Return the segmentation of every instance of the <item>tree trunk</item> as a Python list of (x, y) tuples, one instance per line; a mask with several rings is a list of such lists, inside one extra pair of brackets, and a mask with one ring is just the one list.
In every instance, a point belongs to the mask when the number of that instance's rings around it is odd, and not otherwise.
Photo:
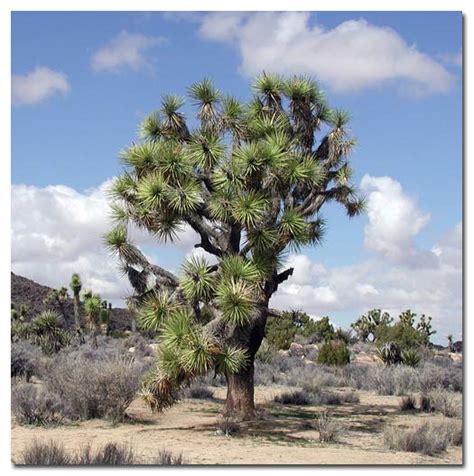
[(73, 302), (74, 306), (74, 311), (75, 329), (76, 335), (78, 340), (80, 344), (84, 344), (84, 338), (81, 325), (79, 311), (79, 306), (80, 302), (78, 293), (77, 296), (75, 293)]
[(255, 416), (254, 391), (254, 365), (253, 361), (244, 369), (242, 369), (239, 373), (226, 375), (227, 385), (227, 395), (224, 410), (224, 416), (244, 420), (253, 419)]
[(267, 304), (261, 308), (259, 316), (253, 321), (253, 325), (235, 328), (232, 343), (237, 346), (246, 349), (248, 354), (248, 358), (246, 366), (237, 373), (234, 374), (226, 373), (227, 389), (227, 395), (224, 410), (224, 416), (244, 420), (253, 419), (255, 415), (254, 390), (254, 364), (255, 356), (263, 340), (268, 310), (268, 303), (264, 303)]

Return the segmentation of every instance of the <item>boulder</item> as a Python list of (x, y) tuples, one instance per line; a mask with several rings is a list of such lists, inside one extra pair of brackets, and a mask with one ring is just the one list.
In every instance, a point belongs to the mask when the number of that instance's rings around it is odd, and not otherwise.
[(353, 363), (363, 365), (377, 365), (381, 363), (381, 360), (375, 353), (360, 352), (355, 354), (355, 355), (351, 357), (351, 363)]
[(289, 355), (293, 357), (304, 357), (305, 352), (304, 351), (304, 347), (300, 344), (294, 342), (292, 343), (291, 344), (289, 350)]

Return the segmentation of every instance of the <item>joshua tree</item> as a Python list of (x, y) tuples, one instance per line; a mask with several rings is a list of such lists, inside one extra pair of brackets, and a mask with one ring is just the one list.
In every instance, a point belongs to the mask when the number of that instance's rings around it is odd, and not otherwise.
[(454, 335), (450, 334), (447, 336), (448, 342), (448, 346), (449, 352), (454, 352), (453, 336)]
[(100, 321), (102, 335), (103, 334), (108, 336), (110, 315), (112, 307), (112, 304), (107, 302), (108, 301), (104, 300), (101, 307), (100, 314)]
[[(197, 127), (191, 132), (180, 109), (185, 101), (175, 96), (164, 96), (160, 110), (147, 117), (141, 126), (141, 142), (133, 144), (122, 153), (122, 161), (126, 168), (111, 187), (111, 204), (116, 225), (106, 236), (106, 245), (116, 254), (133, 287), (141, 326), (158, 331), (160, 346), (157, 367), (143, 382), (142, 394), (156, 410), (173, 404), (175, 388), (197, 375), (214, 369), (225, 374), (227, 382), (226, 414), (245, 418), (254, 416), (254, 357), (263, 339), (267, 317), (278, 312), (269, 309), (270, 299), (280, 285), (292, 275), (293, 268), (284, 269), (284, 252), (321, 243), (325, 223), (319, 213), (324, 204), (334, 202), (342, 204), (350, 218), (362, 212), (364, 203), (351, 183), (352, 170), (347, 157), (355, 143), (347, 128), (349, 117), (346, 112), (330, 109), (315, 82), (302, 76), (284, 79), (264, 73), (254, 84), (255, 97), (246, 105), (232, 97), (224, 96), (206, 79), (189, 87), (189, 95), (197, 110)], [(132, 242), (128, 232), (128, 224), (134, 224), (162, 240), (175, 240), (182, 224), (190, 227), (199, 237), (195, 247), (204, 250), (207, 258), (195, 256), (185, 262), (180, 277), (150, 262)]]
[(92, 337), (93, 346), (96, 348), (98, 347), (97, 339), (97, 335), (99, 332), (100, 320), (100, 316), (102, 305), (102, 301), (100, 295), (91, 293), (93, 292), (89, 290), (84, 293), (84, 308), (86, 320), (88, 327)]
[(355, 332), (359, 340), (366, 343), (370, 338), (373, 342), (376, 339), (375, 334), (378, 328), (389, 325), (393, 322), (393, 318), (386, 312), (382, 313), (381, 309), (372, 309), (365, 315), (360, 316), (355, 322), (351, 324), (351, 327)]
[(82, 282), (79, 273), (74, 273), (71, 278), (70, 285), (69, 283), (70, 288), (73, 293), (74, 310), (75, 328), (77, 334), (81, 342), (83, 338), (82, 333), (82, 329), (79, 312), (80, 308), (80, 293), (82, 289)]
[(65, 322), (67, 322), (67, 317), (64, 308), (64, 304), (68, 298), (68, 289), (64, 286), (58, 289), (52, 289), (48, 294), (44, 300), (44, 304), (49, 304), (58, 305)]

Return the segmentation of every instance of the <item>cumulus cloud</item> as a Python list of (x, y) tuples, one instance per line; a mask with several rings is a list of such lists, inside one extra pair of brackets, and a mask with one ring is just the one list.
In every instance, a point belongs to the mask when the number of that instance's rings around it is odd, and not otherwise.
[(129, 68), (136, 72), (151, 66), (145, 55), (147, 49), (164, 44), (167, 40), (162, 37), (152, 37), (137, 33), (130, 33), (126, 31), (122, 31), (105, 46), (99, 49), (92, 55), (91, 62), (92, 69), (99, 72), (108, 71), (117, 72), (122, 69)]
[[(131, 292), (126, 278), (120, 277), (116, 261), (109, 256), (103, 245), (102, 236), (110, 227), (109, 214), (110, 210), (107, 201), (107, 189), (112, 181), (106, 181), (98, 187), (86, 191), (82, 193), (62, 185), (41, 187), (22, 185), (12, 185), (12, 228), (11, 232), (12, 254), (12, 270), (16, 273), (33, 279), (42, 284), (57, 287), (67, 284), (73, 272), (79, 272), (85, 285), (104, 295), (107, 299), (118, 302)], [(145, 233), (137, 230), (131, 230), (132, 240), (146, 251), (148, 247), (157, 245), (156, 239)], [(186, 251), (197, 241), (193, 230), (187, 229), (181, 233), (177, 246)], [(161, 252), (169, 245), (164, 245)]]
[(352, 314), (347, 318), (346, 325), (362, 313), (372, 308), (381, 308), (396, 316), (402, 311), (409, 308), (419, 313), (425, 313), (432, 316), (441, 341), (450, 332), (461, 338), (462, 314), (462, 223), (458, 224), (444, 235), (430, 250), (417, 248), (413, 238), (424, 228), (430, 216), (420, 210), (413, 199), (406, 195), (398, 182), (389, 177), (376, 177), (364, 176), (361, 185), (368, 193), (368, 223), (365, 228), (365, 247), (372, 252), (372, 257), (366, 261), (353, 265), (328, 268), (303, 254), (290, 255), (286, 264), (295, 268), (294, 276), (282, 285), (272, 300), (271, 305), (280, 308), (302, 308), (311, 315)]
[(25, 105), (38, 103), (54, 95), (59, 94), (65, 95), (69, 92), (71, 88), (66, 75), (46, 67), (38, 66), (32, 71), (23, 75), (12, 75), (12, 104)]
[(365, 174), (359, 187), (367, 194), (367, 211), (369, 222), (365, 229), (365, 246), (370, 250), (375, 252), (392, 261), (419, 266), (433, 264), (434, 255), (429, 251), (420, 250), (415, 246), (414, 238), (430, 222), (430, 214), (422, 212), (412, 198), (405, 194), (400, 183), (389, 177), (373, 177)]
[[(304, 254), (293, 254), (288, 257), (287, 264), (295, 268), (293, 276), (281, 286), (271, 302), (272, 307), (284, 309), (301, 308), (313, 316), (330, 315), (337, 324), (346, 326), (359, 315), (374, 307), (381, 308), (395, 315), (408, 308), (433, 316), (440, 342), (449, 332), (460, 338), (462, 309), (462, 223), (458, 224), (443, 236), (429, 249), (419, 249), (413, 240), (430, 219), (405, 192), (399, 183), (390, 177), (375, 177), (365, 176), (361, 184), (368, 196), (368, 222), (365, 228), (365, 246), (371, 254), (370, 258), (354, 265), (329, 267)], [(106, 253), (101, 236), (110, 227), (106, 192), (110, 180), (97, 187), (82, 193), (62, 185), (43, 187), (12, 185), (12, 271), (44, 284), (57, 287), (68, 283), (72, 272), (79, 272), (85, 284), (118, 304), (130, 291), (127, 279), (120, 276), (115, 261)], [(157, 245), (156, 240), (143, 232), (132, 230), (132, 239), (160, 265), (160, 258), (168, 259), (170, 245)], [(192, 230), (185, 228), (176, 244), (182, 256), (201, 255), (213, 259), (206, 253), (192, 246), (199, 241)], [(399, 226), (393, 226), (380, 215), (391, 217)]]
[(393, 29), (371, 24), (363, 19), (344, 21), (330, 30), (319, 24), (311, 25), (309, 12), (269, 12), (247, 13), (213, 12), (202, 17), (199, 32), (206, 39), (232, 44), (238, 49), (241, 59), (240, 71), (246, 76), (255, 76), (263, 70), (284, 74), (312, 74), (333, 90), (341, 92), (355, 91), (392, 82), (400, 83), (418, 93), (430, 93), (447, 92), (454, 78), (440, 63), (417, 49), (415, 45), (410, 45)]

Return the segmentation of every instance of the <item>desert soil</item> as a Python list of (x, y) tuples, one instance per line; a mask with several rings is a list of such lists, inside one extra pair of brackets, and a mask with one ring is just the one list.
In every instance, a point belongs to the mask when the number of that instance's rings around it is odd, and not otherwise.
[[(66, 449), (74, 453), (90, 443), (93, 448), (109, 442), (118, 442), (131, 446), (137, 458), (144, 462), (151, 462), (161, 450), (165, 449), (175, 454), (181, 453), (188, 464), (236, 464), (324, 464), (328, 465), (385, 464), (462, 464), (462, 448), (452, 446), (442, 455), (434, 457), (411, 453), (390, 451), (383, 447), (383, 428), (388, 423), (404, 428), (411, 427), (424, 420), (438, 418), (430, 415), (401, 413), (399, 409), (400, 396), (381, 396), (359, 391), (360, 403), (330, 407), (307, 406), (301, 407), (273, 403), (274, 396), (288, 389), (284, 387), (256, 387), (256, 396), (260, 417), (256, 422), (241, 424), (242, 431), (237, 436), (227, 437), (216, 432), (225, 393), (225, 388), (212, 388), (215, 398), (211, 400), (184, 400), (163, 414), (152, 414), (139, 398), (133, 402), (129, 409), (130, 421), (115, 426), (103, 420), (93, 420), (75, 424), (44, 428), (21, 426), (12, 421), (12, 462), (19, 461), (22, 449), (36, 439), (44, 442), (53, 440), (64, 445)], [(336, 443), (324, 444), (318, 442), (318, 433), (307, 425), (325, 407), (340, 423), (344, 430)]]

